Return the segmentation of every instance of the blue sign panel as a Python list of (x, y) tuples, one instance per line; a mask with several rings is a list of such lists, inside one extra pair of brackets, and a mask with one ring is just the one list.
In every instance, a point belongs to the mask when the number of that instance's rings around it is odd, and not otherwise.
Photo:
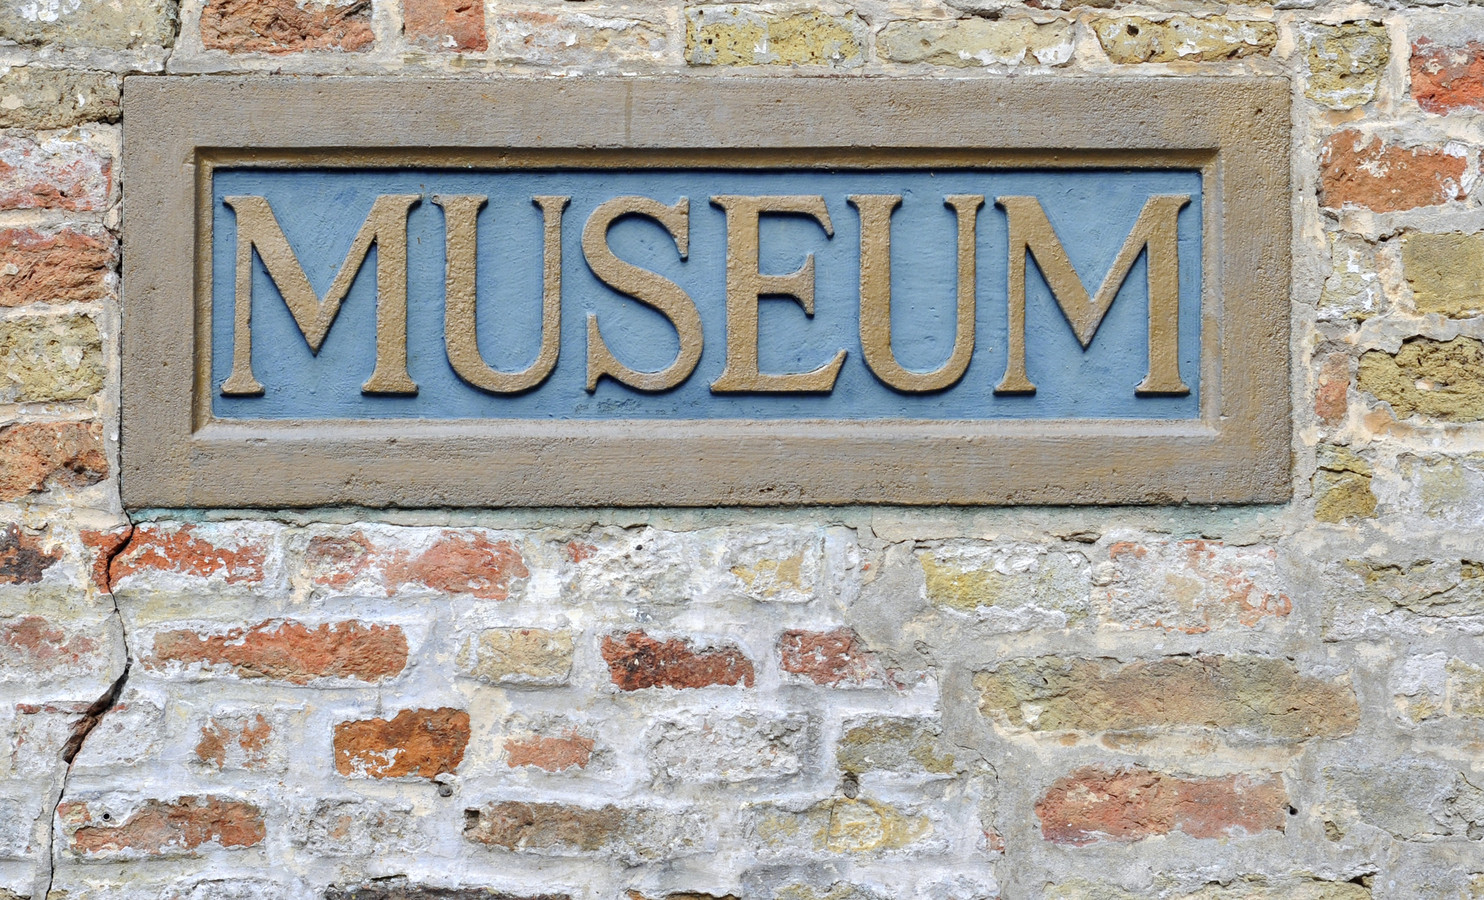
[[(212, 176), (211, 411), (218, 419), (1054, 419), (1197, 419), (1201, 395), (1202, 182), (1197, 169), (574, 170), (323, 169), (219, 167)], [(535, 383), (511, 391), (478, 386), (451, 358), (449, 299), (466, 257), (455, 255), (458, 196), (472, 222), (473, 300), (478, 367), (511, 374), (537, 366)], [(972, 354), (945, 386), (914, 389), (867, 359), (864, 331), (889, 323), (889, 353), (908, 374), (944, 370), (959, 344), (958, 293), (964, 270), (974, 288)], [(867, 208), (890, 209), (889, 243), (866, 268), (889, 263), (890, 322), (862, 322), (863, 225)], [(560, 329), (554, 366), (541, 366), (546, 261), (559, 243)], [(760, 375), (823, 372), (806, 390), (798, 380), (755, 380), (739, 390), (722, 372), (747, 365), (750, 354)], [(669, 384), (647, 387), (614, 373), (669, 373)], [(600, 220), (619, 198), (631, 199), (608, 227)], [(617, 365), (594, 364), (597, 339)], [(391, 295), (405, 276), (405, 315)], [(1079, 285), (1051, 270), (1068, 261)], [(1169, 296), (1151, 298), (1154, 284), (1165, 284)], [(755, 339), (736, 324), (755, 321)], [(686, 330), (693, 309), (699, 332)], [(757, 211), (749, 230), (744, 207)]]

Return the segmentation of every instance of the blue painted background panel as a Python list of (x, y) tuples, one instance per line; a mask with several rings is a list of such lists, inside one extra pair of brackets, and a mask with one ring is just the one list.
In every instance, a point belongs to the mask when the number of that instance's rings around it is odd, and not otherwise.
[[(950, 419), (1061, 418), (1191, 419), (1198, 417), (1202, 241), (1200, 175), (1190, 170), (904, 170), (830, 171), (640, 170), (533, 171), (220, 169), (213, 176), (212, 412), (223, 419), (451, 418)], [(236, 227), (225, 196), (266, 196), (316, 291), (327, 290), (377, 195), (395, 193), (424, 195), (409, 215), (409, 372), (421, 390), (413, 397), (365, 396), (359, 389), (375, 365), (375, 249), (363, 265), (318, 355), (312, 354), (261, 262), (255, 258), (252, 320), (255, 374), (266, 390), (261, 397), (223, 397), (218, 389), (231, 370)], [(993, 206), (995, 196), (1037, 196), (1090, 294), (1097, 290), (1149, 196), (1188, 193), (1192, 202), (1179, 213), (1180, 370), (1192, 392), (1184, 397), (1135, 397), (1134, 388), (1147, 372), (1147, 280), (1141, 255), (1087, 351), (1082, 349), (1032, 261), (1027, 274), (1027, 372), (1039, 391), (1023, 397), (993, 395), (1006, 366), (1008, 256), (1005, 212)], [(831, 395), (712, 395), (708, 386), (723, 369), (725, 350), (725, 215), (708, 198), (722, 194), (824, 196), (835, 231), (832, 239), (809, 217), (767, 214), (761, 219), (761, 272), (790, 274), (812, 253), (816, 260), (816, 314), (811, 318), (791, 299), (764, 299), (760, 304), (760, 364), (764, 373), (814, 370), (843, 348), (849, 353)], [(488, 394), (461, 382), (447, 361), (443, 341), (444, 221), (433, 194), (483, 194), (490, 198), (478, 218), (478, 335), (485, 361), (506, 372), (525, 368), (540, 346), (542, 213), (530, 200), (535, 195), (571, 195), (563, 222), (563, 302), (560, 360), (548, 381), (521, 396)], [(670, 205), (684, 196), (690, 200), (690, 254), (682, 261), (669, 234), (654, 221), (632, 216), (615, 222), (608, 239), (618, 256), (679, 283), (699, 307), (705, 339), (700, 365), (683, 385), (660, 394), (639, 392), (605, 378), (594, 393), (585, 391), (586, 315), (596, 312), (606, 342), (619, 359), (637, 370), (658, 370), (672, 362), (677, 348), (676, 332), (658, 312), (607, 287), (589, 271), (581, 251), (582, 226), (600, 202), (640, 194)], [(951, 194), (984, 194), (978, 224), (976, 347), (966, 376), (953, 387), (931, 394), (901, 394), (876, 379), (864, 362), (859, 342), (859, 219), (849, 194), (901, 194), (904, 200), (892, 218), (893, 343), (899, 360), (908, 369), (931, 371), (946, 361), (954, 342), (957, 225), (943, 198)]]

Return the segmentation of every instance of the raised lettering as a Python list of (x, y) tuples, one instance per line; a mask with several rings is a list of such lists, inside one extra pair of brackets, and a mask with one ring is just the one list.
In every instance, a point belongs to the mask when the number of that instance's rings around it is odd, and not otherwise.
[(562, 213), (571, 198), (563, 196), (534, 196), (533, 203), (543, 211), (543, 287), (541, 341), (537, 359), (521, 372), (509, 373), (498, 371), (485, 362), (478, 348), (476, 308), (477, 258), (477, 215), (488, 199), (481, 195), (434, 195), (433, 202), (445, 210), (446, 266), (445, 348), (451, 365), (458, 376), (475, 387), (498, 394), (518, 393), (539, 386), (553, 371), (559, 355), (561, 306), (561, 235)]
[(1155, 195), (1147, 201), (1095, 296), (1090, 298), (1037, 198), (1022, 196), (998, 197), (995, 202), (1007, 212), (1009, 247), (1009, 324), (1007, 369), (995, 392), (1001, 394), (1033, 394), (1036, 389), (1026, 376), (1025, 359), (1026, 255), (1033, 254), (1057, 303), (1082, 347), (1086, 350), (1139, 254), (1147, 248), (1149, 370), (1134, 392), (1140, 396), (1183, 395), (1190, 393), (1179, 373), (1178, 342), (1179, 295), (1177, 214), (1190, 200), (1189, 195)]
[(256, 396), (264, 392), (252, 369), (251, 307), (252, 261), (254, 249), (282, 296), (293, 319), (312, 352), (316, 355), (373, 243), (377, 246), (376, 359), (373, 373), (361, 388), (367, 394), (415, 394), (418, 387), (407, 372), (407, 213), (421, 198), (417, 195), (379, 195), (325, 296), (321, 299), (313, 289), (266, 198), (259, 196), (230, 196), (222, 199), (236, 214), (237, 233), (233, 363), (231, 374), (220, 389), (226, 396)]
[(953, 349), (947, 361), (934, 372), (918, 373), (903, 368), (896, 359), (891, 343), (891, 285), (890, 224), (892, 212), (902, 201), (898, 195), (850, 195), (849, 202), (859, 210), (861, 222), (860, 281), (860, 314), (859, 331), (865, 361), (874, 374), (890, 387), (906, 392), (928, 392), (950, 387), (963, 377), (973, 353), (975, 337), (976, 283), (976, 217), (985, 197), (976, 195), (949, 195), (944, 202), (957, 213), (958, 239), (956, 330)]
[(786, 275), (764, 275), (759, 272), (759, 218), (762, 213), (789, 213), (809, 215), (821, 224), (827, 236), (833, 236), (832, 224), (822, 195), (767, 196), (763, 197), (726, 195), (711, 198), (711, 202), (725, 210), (727, 231), (726, 288), (727, 353), (723, 371), (710, 387), (713, 393), (758, 392), (800, 392), (827, 393), (832, 390), (847, 352), (841, 349), (830, 362), (808, 373), (762, 374), (759, 370), (758, 345), (758, 301), (763, 296), (794, 298), (812, 318), (814, 311), (814, 255), (809, 253), (801, 269)]
[(692, 299), (676, 284), (663, 276), (621, 260), (612, 251), (607, 242), (607, 230), (616, 219), (630, 214), (647, 216), (660, 222), (674, 239), (681, 259), (687, 258), (689, 230), (688, 198), (682, 198), (670, 207), (650, 198), (628, 195), (607, 201), (596, 208), (584, 227), (582, 245), (585, 258), (591, 271), (607, 285), (657, 310), (668, 318), (680, 338), (676, 360), (657, 372), (639, 372), (619, 362), (609, 349), (601, 334), (595, 314), (589, 313), (587, 323), (588, 344), (586, 389), (592, 393), (601, 377), (608, 376), (639, 391), (663, 391), (679, 385), (694, 371), (703, 349), (703, 335), (699, 313)]

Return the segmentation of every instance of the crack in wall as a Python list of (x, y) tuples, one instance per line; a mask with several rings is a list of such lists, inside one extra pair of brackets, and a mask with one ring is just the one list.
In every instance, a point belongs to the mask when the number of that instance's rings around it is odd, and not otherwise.
[(134, 522), (129, 521), (123, 539), (115, 546), (103, 551), (104, 557), (98, 564), (104, 574), (108, 597), (113, 604), (113, 615), (117, 621), (124, 653), (123, 670), (110, 685), (83, 713), (73, 727), (60, 755), (65, 767), (58, 786), (50, 799), (47, 820), (46, 867), (37, 880), (38, 889), (31, 895), (38, 900), (49, 899), (57, 865), (56, 856), (57, 813), (66, 796), (73, 763), (89, 735), (116, 705), (128, 680), (132, 663), (132, 655), (124, 618), (113, 589), (114, 581), (112, 571), (113, 561), (128, 547), (135, 533)]

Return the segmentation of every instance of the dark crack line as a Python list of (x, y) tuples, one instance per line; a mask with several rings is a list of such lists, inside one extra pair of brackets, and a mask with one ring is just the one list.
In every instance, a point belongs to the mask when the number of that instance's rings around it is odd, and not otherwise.
[(133, 522), (129, 520), (124, 538), (98, 562), (104, 573), (108, 596), (114, 607), (113, 614), (117, 621), (124, 653), (124, 669), (103, 694), (92, 703), (73, 726), (70, 734), (61, 751), (61, 759), (65, 766), (59, 788), (51, 803), (47, 821), (46, 858), (45, 879), (38, 885), (42, 889), (33, 895), (36, 900), (45, 900), (50, 896), (56, 869), (56, 835), (58, 811), (66, 796), (74, 760), (80, 752), (86, 739), (116, 705), (128, 680), (132, 663), (132, 654), (122, 612), (113, 589), (112, 563), (129, 545), (135, 533)]

